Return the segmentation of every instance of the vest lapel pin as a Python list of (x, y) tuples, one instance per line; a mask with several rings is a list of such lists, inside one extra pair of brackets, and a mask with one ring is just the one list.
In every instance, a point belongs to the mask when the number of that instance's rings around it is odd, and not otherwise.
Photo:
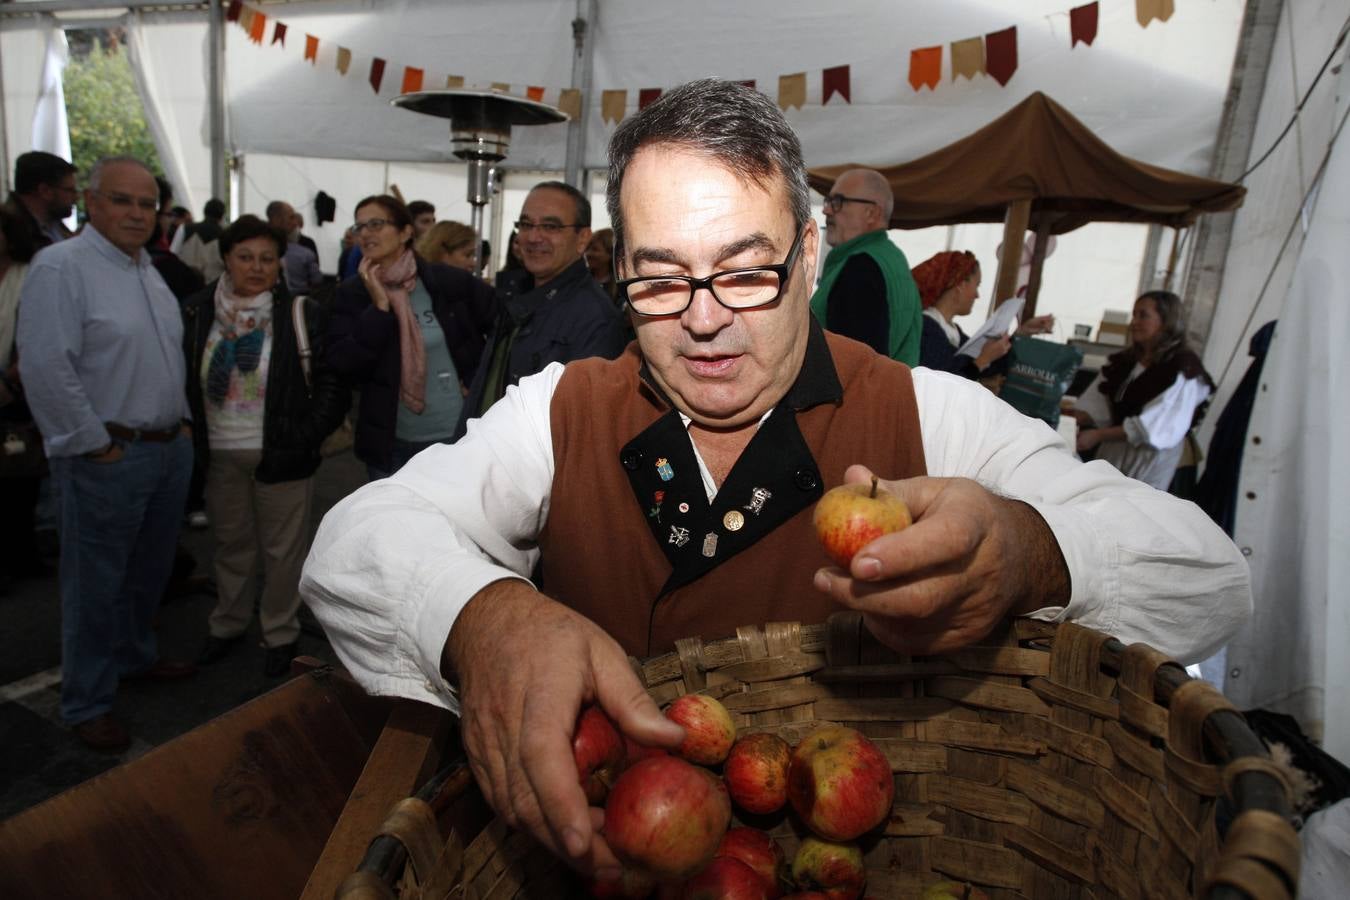
[(662, 481), (671, 481), (674, 477), (674, 471), (666, 457), (662, 457), (657, 459), (655, 463), (658, 474)]
[(718, 537), (716, 533), (711, 532), (705, 535), (702, 547), (702, 552), (703, 556), (710, 558), (714, 556), (717, 549)]
[(742, 508), (757, 516), (761, 513), (768, 500), (772, 497), (772, 493), (767, 489), (759, 487), (755, 487), (752, 491), (750, 502)]
[(723, 518), (723, 524), (726, 529), (731, 532), (739, 531), (745, 525), (745, 516), (738, 510), (731, 510), (726, 513)]
[(681, 548), (689, 542), (689, 528), (672, 525), (668, 541), (669, 544), (674, 544), (677, 548)]
[(665, 494), (665, 491), (655, 491), (653, 498), (654, 506), (648, 510), (647, 514), (650, 518), (654, 518), (659, 524), (661, 521), (661, 509)]
[(678, 509), (681, 514), (687, 514), (689, 511), (689, 504), (686, 502), (682, 502), (678, 504)]

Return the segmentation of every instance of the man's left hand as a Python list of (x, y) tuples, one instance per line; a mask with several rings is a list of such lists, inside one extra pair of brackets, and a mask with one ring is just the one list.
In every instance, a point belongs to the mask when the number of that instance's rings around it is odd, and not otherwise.
[[(1007, 616), (1027, 613), (1047, 606), (1067, 606), (1070, 593), (1069, 572), (1054, 536), (1040, 515), (1027, 504), (996, 495), (970, 479), (921, 477), (897, 481), (880, 481), (879, 486), (899, 496), (908, 506), (914, 521), (909, 528), (874, 539), (854, 556), (848, 572), (832, 567), (818, 570), (814, 585), (844, 605), (862, 612), (868, 628), (878, 639), (899, 652), (918, 654), (947, 652), (978, 641)], [(870, 483), (871, 472), (856, 464), (846, 472), (845, 483)]]

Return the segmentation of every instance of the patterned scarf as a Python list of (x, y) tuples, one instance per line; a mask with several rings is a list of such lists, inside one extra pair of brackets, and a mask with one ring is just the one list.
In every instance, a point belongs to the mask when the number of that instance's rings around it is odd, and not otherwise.
[(233, 372), (237, 370), (244, 375), (256, 370), (260, 364), (265, 340), (271, 333), (272, 294), (270, 290), (247, 298), (236, 294), (229, 274), (224, 272), (218, 280), (214, 299), (215, 317), (221, 328), (221, 339), (213, 351), (208, 368), (206, 386), (206, 398), (217, 407), (222, 405), (228, 393)]
[(379, 266), (379, 279), (385, 290), (398, 323), (401, 371), (400, 384), (400, 399), (414, 413), (421, 414), (425, 408), (426, 363), (425, 348), (420, 325), (411, 308), (410, 293), (415, 286), (417, 277), (416, 259), (411, 249), (405, 249), (400, 257), (391, 264)]

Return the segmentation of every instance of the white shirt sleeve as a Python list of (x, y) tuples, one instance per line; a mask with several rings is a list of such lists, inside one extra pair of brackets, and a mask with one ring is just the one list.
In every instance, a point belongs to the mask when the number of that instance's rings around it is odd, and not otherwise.
[(1210, 396), (1211, 390), (1201, 378), (1188, 379), (1179, 373), (1173, 384), (1165, 391), (1148, 402), (1138, 416), (1126, 418), (1123, 423), (1127, 438), (1132, 445), (1147, 445), (1163, 451), (1181, 443), (1190, 428), (1196, 408)]
[(453, 691), (438, 672), (443, 645), (458, 614), (479, 589), (504, 578), (528, 578), (540, 556), (535, 541), (546, 519), (554, 464), (551, 442), (550, 403), (564, 366), (557, 363), (511, 387), (482, 419), (470, 421), (467, 434), (455, 445), (436, 445), (421, 452), (394, 476), (368, 484), (340, 502), (324, 517), (305, 565), (299, 590), (323, 625), (341, 662), (369, 692), (406, 697), (457, 709)]
[(1086, 413), (1092, 418), (1095, 427), (1103, 428), (1111, 425), (1111, 415), (1109, 402), (1106, 396), (1100, 389), (1102, 381), (1102, 375), (1100, 371), (1075, 402), (1075, 408)]
[(1072, 588), (1068, 607), (1041, 609), (1035, 617), (1053, 621), (1072, 620), (1114, 635), (1126, 643), (1145, 642), (1184, 663), (1208, 658), (1251, 616), (1252, 600), (1247, 564), (1232, 542), (1198, 507), (1127, 477), (1105, 462), (1079, 463), (1046, 424), (1021, 415), (977, 384), (958, 377), (920, 369), (913, 372), (928, 471), (931, 476), (972, 478), (1003, 495), (1028, 502), (1044, 518), (1056, 538), (1069, 570)]

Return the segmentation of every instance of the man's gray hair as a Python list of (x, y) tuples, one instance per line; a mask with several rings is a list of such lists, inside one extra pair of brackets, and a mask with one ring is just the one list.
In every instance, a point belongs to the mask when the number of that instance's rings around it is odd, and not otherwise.
[(141, 168), (154, 178), (154, 173), (145, 162), (135, 157), (122, 155), (105, 157), (98, 160), (90, 170), (87, 186), (87, 190), (96, 191), (100, 189), (103, 172), (106, 166), (117, 164), (131, 164)]
[(809, 194), (800, 141), (775, 103), (762, 93), (737, 82), (705, 78), (674, 88), (618, 127), (609, 144), (609, 173), (606, 201), (615, 238), (615, 253), (623, 253), (624, 227), (620, 198), (622, 183), (627, 168), (640, 148), (653, 144), (670, 144), (704, 154), (745, 180), (769, 189), (776, 177), (782, 177), (796, 230), (802, 228), (810, 214)]

